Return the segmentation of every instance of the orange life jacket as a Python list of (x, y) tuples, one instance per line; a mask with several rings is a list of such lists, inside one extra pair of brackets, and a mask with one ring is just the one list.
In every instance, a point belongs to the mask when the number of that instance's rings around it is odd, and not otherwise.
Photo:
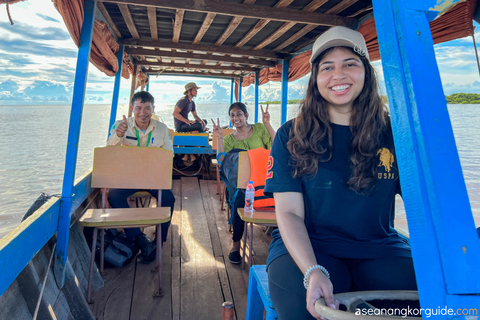
[(264, 190), (266, 181), (268, 162), (270, 154), (270, 150), (267, 150), (263, 148), (255, 148), (257, 149), (248, 150), (251, 166), (251, 173), (250, 180), (252, 181), (255, 188), (255, 197), (253, 206), (255, 210), (260, 210), (264, 211), (266, 210), (271, 211), (275, 211), (275, 203), (273, 198), (264, 195)]

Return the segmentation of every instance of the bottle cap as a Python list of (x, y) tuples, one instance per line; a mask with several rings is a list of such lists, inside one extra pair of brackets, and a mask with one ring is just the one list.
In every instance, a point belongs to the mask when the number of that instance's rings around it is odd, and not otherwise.
[(249, 184), (253, 184), (253, 181), (250, 180), (248, 183)]

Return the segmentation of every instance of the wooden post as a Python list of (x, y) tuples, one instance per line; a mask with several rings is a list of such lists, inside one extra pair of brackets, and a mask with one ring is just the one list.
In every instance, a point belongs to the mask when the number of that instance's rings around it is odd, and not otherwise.
[(66, 157), (59, 216), (57, 237), (56, 256), (54, 267), (54, 271), (55, 279), (59, 288), (63, 288), (65, 281), (66, 273), (65, 266), (67, 261), (69, 237), (70, 225), (70, 215), (72, 208), (73, 186), (74, 182), (80, 132), (87, 78), (91, 45), (93, 33), (94, 17), (96, 2), (91, 0), (85, 0), (84, 9), (84, 20), (82, 25), (75, 77), (69, 128), (67, 143)]
[(283, 60), (282, 67), (282, 79), (281, 86), (282, 90), (281, 107), (281, 124), (285, 123), (287, 118), (287, 114), (288, 92), (288, 87), (289, 65), (289, 60)]
[(107, 134), (107, 138), (110, 131), (110, 129), (114, 123), (116, 119), (116, 117), (118, 106), (119, 93), (120, 87), (122, 70), (123, 66), (124, 46), (125, 45), (120, 45), (119, 50), (117, 54), (117, 57), (119, 68), (115, 77), (115, 81), (113, 94), (112, 101), (111, 111), (109, 125)]
[[(432, 37), (428, 19), (432, 20), (445, 6), (459, 0), (448, 0), (441, 7), (437, 0), (374, 0), (373, 5), (380, 50), (388, 95), (398, 164), (401, 175), (401, 188), (408, 221), (412, 251), (421, 306), (425, 309), (435, 310), (440, 305), (455, 310), (461, 310), (467, 306), (480, 306), (480, 248), (448, 112), (434, 50)], [(452, 319), (449, 315), (438, 319)]]
[(258, 121), (258, 117), (259, 111), (258, 113), (259, 103), (259, 71), (256, 71), (255, 74), (255, 106), (254, 115), (255, 123), (259, 122)]
[(227, 301), (223, 303), (222, 304), (223, 311), (222, 316), (222, 320), (234, 320), (234, 306), (232, 302), (228, 301)]
[(136, 65), (134, 65), (134, 72), (133, 70), (131, 85), (130, 98), (128, 102), (129, 107), (128, 110), (128, 117), (131, 117), (132, 113), (132, 109), (130, 108), (131, 102), (131, 100), (134, 94), (136, 86), (136, 82), (137, 70), (138, 66)]
[(238, 102), (241, 102), (242, 100), (242, 85), (243, 79), (241, 76), (239, 79), (239, 83), (238, 98)]

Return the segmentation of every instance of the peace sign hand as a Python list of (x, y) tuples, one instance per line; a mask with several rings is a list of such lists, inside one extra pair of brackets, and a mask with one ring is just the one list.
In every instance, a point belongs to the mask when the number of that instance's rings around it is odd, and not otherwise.
[(219, 118), (217, 118), (217, 124), (215, 123), (213, 119), (211, 119), (213, 126), (213, 134), (218, 138), (222, 138), (223, 136), (223, 131), (221, 127), (220, 128)]
[(265, 126), (268, 126), (266, 125), (270, 124), (270, 115), (268, 111), (269, 104), (268, 103), (264, 112), (264, 110), (262, 105), (260, 105), (262, 114), (262, 121)]

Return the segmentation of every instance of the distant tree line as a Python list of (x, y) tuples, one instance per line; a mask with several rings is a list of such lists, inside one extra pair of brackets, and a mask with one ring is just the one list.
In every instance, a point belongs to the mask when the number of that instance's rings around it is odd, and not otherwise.
[[(480, 104), (480, 94), (474, 93), (453, 93), (453, 94), (446, 96), (447, 103), (450, 104)], [(288, 100), (287, 104), (298, 104), (303, 100), (301, 99), (297, 99), (293, 100)], [(280, 101), (266, 101), (264, 102), (259, 103), (261, 104), (279, 104), (282, 102)], [(382, 95), (384, 96), (381, 96), (383, 102), (387, 104), (388, 104), (388, 98), (386, 95)]]
[(447, 102), (449, 104), (480, 104), (480, 94), (474, 93), (453, 93), (453, 94), (446, 96)]
[[(265, 101), (263, 102), (258, 103), (260, 104), (264, 104), (262, 105), (271, 104), (281, 104), (281, 101)], [(298, 104), (303, 100), (301, 99), (296, 99), (292, 100), (287, 100), (287, 104)]]

